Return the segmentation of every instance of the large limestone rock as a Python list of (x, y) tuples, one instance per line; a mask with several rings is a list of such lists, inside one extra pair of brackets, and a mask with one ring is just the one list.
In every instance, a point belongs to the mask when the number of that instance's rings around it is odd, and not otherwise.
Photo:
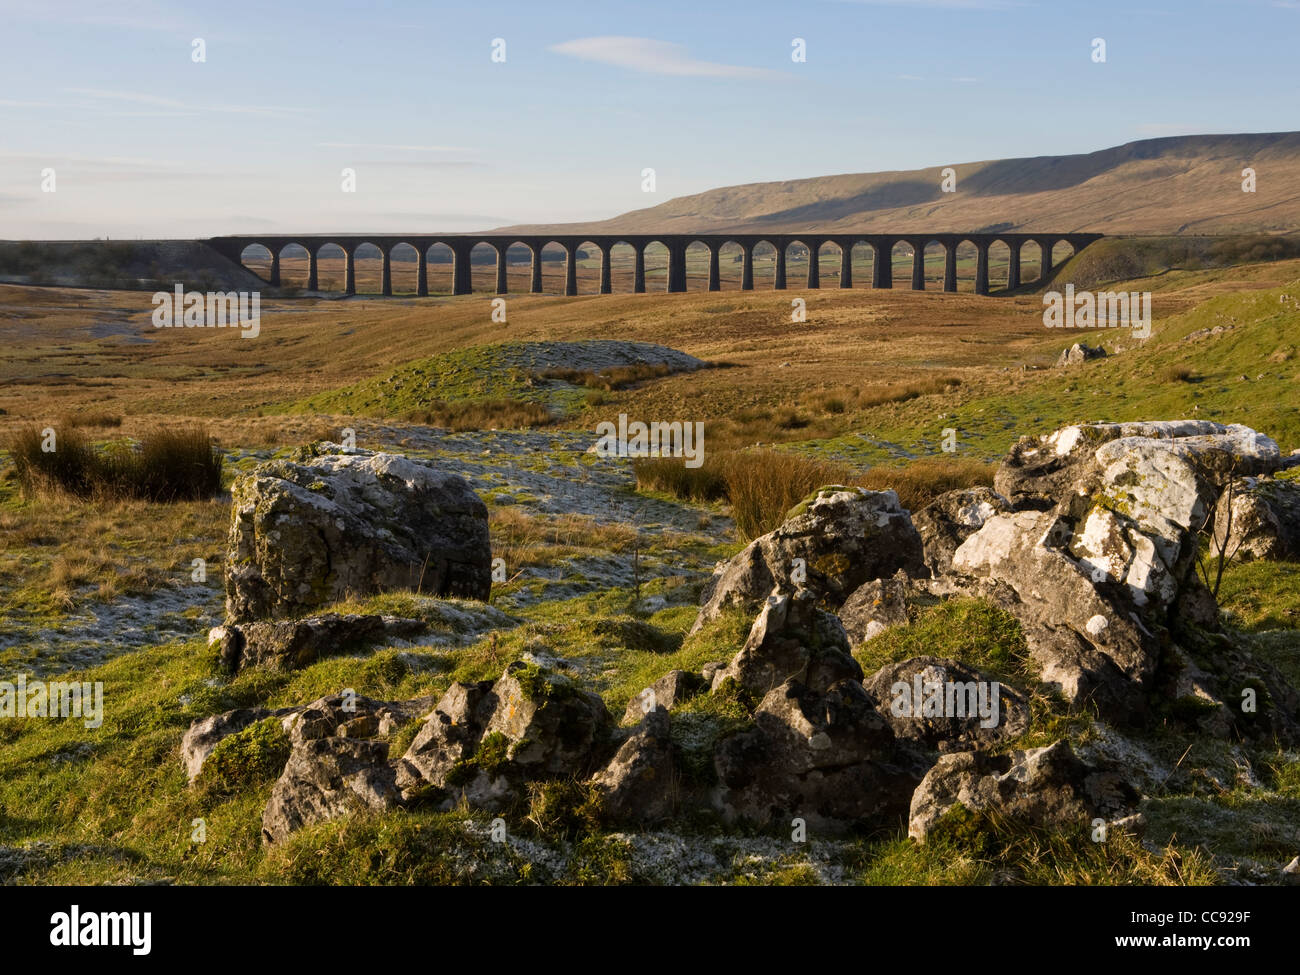
[(894, 491), (876, 492), (850, 487), (823, 487), (795, 508), (779, 528), (757, 539), (729, 561), (720, 565), (707, 583), (693, 632), (732, 606), (754, 613), (774, 589), (787, 593), (805, 587), (827, 608), (836, 609), (853, 591), (869, 580), (891, 576), (900, 569), (911, 575), (924, 574), (921, 541), (906, 510), (902, 509)]
[[(1086, 467), (1110, 468), (1108, 479), (1113, 482), (1123, 472), (1128, 482), (1142, 488), (1145, 475), (1154, 474), (1159, 482), (1182, 481), (1185, 488), (1188, 475), (1172, 461), (1176, 457), (1188, 463), (1196, 476), (1220, 483), (1230, 469), (1240, 475), (1270, 473), (1284, 464), (1276, 442), (1244, 426), (1185, 420), (1076, 425), (1064, 428), (1044, 437), (1022, 437), (1013, 447), (995, 475), (995, 490), (1018, 507), (1051, 508), (1070, 493)], [(1174, 504), (1186, 504), (1185, 490)], [(1141, 492), (1151, 501), (1151, 491)]]
[(1154, 674), (1159, 661), (1159, 643), (1143, 633), (1142, 624), (1128, 615), (1128, 607), (1110, 591), (1098, 587), (1089, 571), (1061, 547), (1070, 534), (1056, 513), (1031, 511), (996, 516), (959, 548), (952, 559), (954, 571), (1009, 586), (1019, 599), (1009, 607), (1025, 623), (1036, 624), (1026, 636), (1044, 682), (1056, 685), (1068, 700), (1077, 704), (1095, 696), (1100, 704), (1120, 708), (1140, 707), (1141, 692)]
[(745, 644), (725, 668), (714, 674), (712, 688), (715, 692), (730, 679), (756, 701), (774, 688), (790, 680), (796, 680), (818, 691), (823, 691), (836, 681), (846, 678), (861, 681), (862, 669), (851, 655), (844, 629), (834, 615), (818, 607), (815, 594), (804, 588), (791, 595), (773, 593), (755, 620)]
[(840, 680), (821, 693), (795, 681), (787, 681), (767, 694), (755, 712), (753, 728), (725, 738), (714, 755), (717, 777), (716, 806), (725, 819), (765, 825), (803, 819), (809, 828), (840, 830), (851, 824), (891, 825), (902, 817), (922, 771), (913, 755), (898, 750), (892, 733), (858, 680)]
[(1077, 425), (1040, 438), (1022, 438), (997, 471), (996, 486), (1018, 510), (992, 516), (952, 554), (951, 572), (1009, 588), (1016, 596), (1006, 604), (1020, 619), (1044, 680), (1057, 685), (1074, 704), (1090, 699), (1113, 711), (1141, 712), (1174, 621), (1212, 624), (1218, 610), (1194, 570), (1197, 532), (1208, 524), (1223, 485), (1237, 472), (1265, 472), (1283, 465), (1276, 443), (1246, 427), (1197, 421)]
[(486, 507), (463, 478), (401, 455), (361, 452), (317, 455), (298, 462), (281, 460), (265, 464), (234, 482), (226, 575), (227, 617), (231, 623), (301, 616), (318, 607), (347, 597), (394, 589), (414, 589), (435, 594), (487, 599), (490, 588), (491, 558)]
[(921, 782), (911, 800), (908, 835), (922, 843), (943, 817), (959, 804), (968, 812), (1028, 826), (1088, 829), (1096, 818), (1112, 821), (1130, 815), (1139, 798), (1119, 770), (1093, 767), (1080, 760), (1064, 740), (1049, 746), (996, 755), (973, 751), (942, 756)]

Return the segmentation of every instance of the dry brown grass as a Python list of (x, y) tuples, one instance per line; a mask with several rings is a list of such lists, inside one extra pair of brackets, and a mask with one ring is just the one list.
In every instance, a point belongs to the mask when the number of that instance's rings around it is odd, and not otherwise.
[(559, 368), (547, 369), (537, 374), (543, 379), (558, 379), (571, 384), (583, 386), (596, 390), (612, 391), (626, 388), (640, 382), (670, 375), (673, 371), (667, 364), (636, 364), (611, 368), (598, 372), (590, 370)]
[(58, 425), (64, 428), (119, 428), (122, 423), (122, 415), (92, 411), (90, 412), (66, 413), (59, 418)]
[(969, 459), (922, 459), (901, 467), (878, 467), (859, 474), (846, 465), (783, 451), (758, 450), (717, 452), (707, 455), (700, 468), (687, 469), (680, 458), (642, 458), (634, 461), (638, 489), (664, 492), (691, 502), (729, 501), (740, 538), (748, 541), (779, 526), (790, 509), (816, 489), (831, 484), (858, 486), (877, 491), (895, 490), (903, 507), (915, 512), (946, 491), (980, 485), (991, 486), (996, 466)]
[(34, 425), (20, 429), (6, 444), (18, 479), (26, 496), (89, 498), (135, 498), (165, 502), (212, 497), (221, 487), (222, 457), (212, 446), (206, 429), (198, 427), (156, 428), (144, 435), (138, 445), (118, 441), (101, 450), (94, 447), (77, 428), (44, 428)]
[(403, 418), (407, 422), (444, 428), (454, 432), (480, 430), (515, 429), (529, 429), (549, 425), (555, 419), (544, 404), (508, 399), (492, 399), (476, 401), (443, 403), (428, 408), (408, 412)]
[(515, 506), (503, 506), (491, 509), (489, 516), (493, 556), (504, 559), (508, 574), (512, 575), (525, 565), (546, 566), (585, 552), (623, 552), (636, 542), (637, 531), (623, 522), (603, 523), (588, 515), (569, 513), (561, 515), (539, 515)]
[(850, 483), (873, 490), (895, 490), (903, 507), (912, 512), (918, 511), (940, 495), (949, 491), (982, 485), (992, 487), (997, 465), (972, 459), (955, 458), (924, 458), (899, 467), (876, 467), (853, 477)]

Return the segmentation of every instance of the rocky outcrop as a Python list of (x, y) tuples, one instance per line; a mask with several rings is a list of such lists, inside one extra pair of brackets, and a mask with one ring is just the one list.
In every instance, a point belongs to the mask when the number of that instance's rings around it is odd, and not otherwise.
[(924, 778), (912, 797), (909, 816), (909, 836), (921, 842), (960, 806), (966, 813), (1024, 826), (1087, 830), (1096, 818), (1112, 821), (1131, 815), (1139, 798), (1118, 769), (1095, 768), (1080, 760), (1064, 740), (1045, 747), (996, 755), (970, 751), (943, 756)]
[(920, 538), (893, 491), (877, 492), (848, 487), (823, 487), (793, 509), (779, 528), (757, 539), (729, 561), (720, 564), (707, 584), (692, 633), (732, 606), (754, 613), (774, 590), (787, 594), (801, 587), (813, 593), (824, 608), (837, 609), (852, 592), (871, 579), (889, 577), (900, 569), (909, 574), (924, 574)]
[(357, 451), (309, 456), (300, 461), (274, 460), (237, 479), (232, 487), (232, 514), (226, 570), (226, 618), (233, 623), (300, 616), (343, 598), (399, 588), (486, 600), (490, 589), (491, 559), (486, 507), (463, 478), (401, 455)]
[(1079, 365), (1091, 360), (1107, 357), (1105, 350), (1100, 346), (1092, 347), (1084, 343), (1076, 343), (1062, 351), (1056, 362), (1056, 368), (1062, 368)]
[(801, 819), (811, 828), (838, 830), (850, 823), (890, 824), (905, 812), (907, 800), (920, 778), (921, 768), (914, 756), (899, 751), (893, 734), (859, 681), (844, 678), (820, 692), (796, 681), (788, 681), (768, 692), (755, 712), (753, 729), (729, 736), (719, 745), (714, 762), (719, 785), (714, 799), (724, 819), (765, 825)]
[(773, 593), (762, 608), (742, 648), (725, 668), (715, 673), (712, 686), (715, 691), (730, 680), (756, 701), (774, 688), (792, 679), (818, 691), (823, 691), (836, 681), (846, 678), (859, 681), (863, 678), (861, 668), (850, 654), (848, 641), (842, 626), (834, 615), (819, 608), (815, 594), (804, 588), (791, 595)]

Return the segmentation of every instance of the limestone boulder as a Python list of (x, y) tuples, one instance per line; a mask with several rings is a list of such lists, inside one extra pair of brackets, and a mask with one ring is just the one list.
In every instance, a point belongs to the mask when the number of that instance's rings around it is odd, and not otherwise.
[(792, 594), (773, 593), (758, 615), (742, 648), (724, 668), (714, 673), (712, 689), (716, 692), (728, 681), (734, 681), (738, 688), (756, 701), (786, 681), (795, 680), (820, 692), (843, 678), (862, 680), (861, 668), (851, 654), (843, 627), (834, 615), (818, 607), (815, 594), (804, 588)]
[(908, 512), (901, 507), (893, 491), (875, 492), (859, 488), (834, 486), (819, 489), (793, 509), (779, 528), (757, 539), (729, 561), (720, 564), (707, 584), (692, 633), (733, 606), (753, 614), (772, 591), (791, 592), (800, 587), (811, 591), (825, 608), (837, 609), (852, 592), (870, 579), (889, 577), (901, 569), (910, 575), (924, 574), (921, 541)]
[(714, 761), (718, 784), (714, 801), (725, 820), (788, 826), (793, 818), (802, 818), (809, 828), (840, 831), (854, 825), (888, 826), (901, 821), (924, 767), (913, 754), (899, 750), (891, 730), (858, 680), (840, 680), (820, 693), (796, 681), (787, 681), (767, 694), (755, 712), (753, 728), (730, 735), (718, 745)]
[(401, 455), (358, 451), (347, 453), (321, 453), (297, 461), (275, 460), (234, 481), (226, 573), (226, 616), (231, 623), (298, 617), (342, 598), (402, 589), (485, 600), (490, 591), (491, 557), (486, 507), (462, 477)]
[(1110, 822), (1132, 816), (1139, 798), (1118, 768), (1093, 767), (1076, 756), (1067, 741), (1059, 741), (1049, 746), (996, 755), (979, 752), (963, 752), (942, 756), (917, 788), (910, 803), (909, 836), (922, 843), (959, 804), (966, 812), (1024, 826), (1087, 830), (1096, 818)]

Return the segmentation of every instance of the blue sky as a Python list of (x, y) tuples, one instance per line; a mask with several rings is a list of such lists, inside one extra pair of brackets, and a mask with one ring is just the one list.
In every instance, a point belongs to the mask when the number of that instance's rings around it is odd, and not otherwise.
[[(0, 0), (0, 238), (203, 237), (220, 233), (475, 230), (510, 223), (597, 220), (717, 186), (841, 173), (951, 165), (982, 159), (1088, 151), (1160, 135), (1297, 130), (1300, 0), (1211, 0), (1155, 3), (968, 0), (689, 0), (502, 3), (320, 2), (304, 3)], [(356, 193), (340, 191), (343, 167), (356, 171)], [(1107, 40), (1106, 63), (1091, 61), (1094, 37)], [(42, 169), (54, 168), (56, 193), (41, 192)], [(656, 169), (656, 192), (642, 192), (641, 171)], [(793, 38), (806, 41), (807, 61), (791, 61)], [(495, 38), (505, 40), (505, 62), (491, 61)], [(206, 62), (192, 60), (194, 38), (205, 41)]]

